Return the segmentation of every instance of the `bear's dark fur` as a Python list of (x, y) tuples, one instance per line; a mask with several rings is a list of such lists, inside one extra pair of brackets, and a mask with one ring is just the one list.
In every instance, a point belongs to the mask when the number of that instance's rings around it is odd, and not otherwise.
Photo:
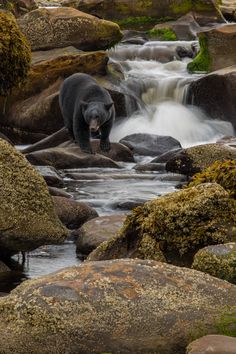
[(65, 79), (61, 87), (59, 97), (59, 102), (65, 125), (73, 138), (79, 145), (82, 151), (89, 153), (92, 153), (90, 142), (90, 132), (100, 131), (100, 147), (102, 151), (110, 151), (110, 145), (109, 136), (115, 116), (114, 104), (108, 91), (103, 88), (90, 76), (86, 74), (76, 73)]

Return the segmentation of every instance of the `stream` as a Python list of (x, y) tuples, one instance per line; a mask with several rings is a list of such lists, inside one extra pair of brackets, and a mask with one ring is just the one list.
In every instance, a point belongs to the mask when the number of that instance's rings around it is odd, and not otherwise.
[[(216, 120), (212, 117), (208, 117), (196, 107), (186, 105), (186, 96), (189, 83), (203, 75), (192, 75), (188, 74), (186, 67), (191, 58), (176, 59), (176, 48), (180, 46), (189, 50), (198, 44), (195, 42), (166, 42), (150, 41), (143, 45), (131, 44), (121, 44), (109, 52), (111, 60), (119, 63), (124, 71), (125, 79), (122, 86), (122, 90), (135, 95), (140, 107), (139, 111), (132, 114), (124, 120), (119, 121), (115, 124), (111, 133), (111, 141), (118, 141), (125, 136), (135, 133), (148, 133), (162, 135), (169, 135), (179, 140), (183, 147), (187, 147), (208, 142), (213, 142), (225, 135), (234, 135), (233, 129), (230, 123)], [(175, 186), (184, 180), (182, 176), (166, 172), (160, 164), (160, 171), (150, 172), (139, 172), (134, 169), (134, 163), (120, 163), (122, 169), (106, 169), (96, 168), (69, 170), (63, 172), (79, 173), (83, 178), (75, 180), (65, 177), (65, 190), (73, 196), (75, 200), (82, 201), (95, 208), (100, 216), (115, 214), (127, 214), (131, 207), (175, 190)], [(75, 245), (72, 241), (67, 241), (61, 246), (44, 246), (27, 254), (26, 261), (23, 265), (21, 255), (14, 256), (11, 265), (14, 270), (0, 281), (0, 292), (8, 292), (24, 280), (33, 278), (53, 272), (65, 267), (80, 264), (81, 260), (76, 256)], [(154, 157), (135, 156), (136, 162), (146, 163)], [(131, 102), (127, 101), (127, 109), (129, 112), (128, 106)]]

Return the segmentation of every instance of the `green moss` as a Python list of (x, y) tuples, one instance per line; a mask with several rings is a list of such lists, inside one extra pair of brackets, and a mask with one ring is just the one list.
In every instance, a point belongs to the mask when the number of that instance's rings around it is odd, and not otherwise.
[(182, 3), (176, 3), (178, 4), (174, 3), (171, 7), (171, 9), (175, 14), (179, 15), (180, 14), (184, 14), (192, 10), (193, 6), (192, 0), (184, 0), (182, 1), (180, 2)]
[(221, 185), (235, 200), (236, 198), (236, 160), (228, 160), (223, 162), (217, 161), (209, 167), (203, 171), (193, 176), (190, 182), (187, 187), (192, 187), (202, 183), (210, 182), (211, 183), (217, 183)]
[(125, 19), (118, 20), (114, 20), (114, 22), (120, 25), (128, 25), (139, 24), (156, 23), (157, 20), (159, 20), (155, 17), (141, 16), (143, 17), (129, 17)]
[(217, 321), (216, 323), (216, 327), (218, 334), (234, 337), (236, 337), (236, 314), (235, 309), (234, 307), (231, 311), (230, 307), (229, 309), (225, 310)]
[(0, 12), (0, 95), (5, 96), (10, 93), (12, 88), (18, 86), (27, 78), (28, 72), (30, 68), (31, 56), (31, 52), (30, 47), (26, 39), (18, 27), (15, 18), (10, 13)]
[(212, 60), (209, 53), (208, 48), (208, 41), (206, 36), (204, 33), (200, 33), (198, 37), (199, 37), (200, 51), (193, 61), (188, 64), (187, 68), (190, 73), (199, 72), (209, 72), (211, 67)]
[(167, 28), (155, 29), (153, 29), (149, 31), (147, 31), (147, 33), (150, 37), (154, 37), (160, 39), (158, 40), (172, 41), (176, 41), (177, 39), (176, 33), (170, 28), (168, 26)]

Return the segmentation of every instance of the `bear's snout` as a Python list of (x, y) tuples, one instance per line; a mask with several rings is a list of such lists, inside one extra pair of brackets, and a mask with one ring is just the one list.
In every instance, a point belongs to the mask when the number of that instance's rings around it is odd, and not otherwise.
[(99, 128), (99, 123), (97, 119), (92, 119), (89, 126), (90, 127), (90, 131), (93, 132), (97, 132)]

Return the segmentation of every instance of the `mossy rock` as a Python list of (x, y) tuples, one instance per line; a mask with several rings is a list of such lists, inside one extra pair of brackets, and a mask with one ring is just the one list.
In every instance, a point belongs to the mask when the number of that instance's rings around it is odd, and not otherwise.
[(207, 183), (207, 182), (220, 184), (235, 200), (236, 198), (236, 160), (230, 160), (223, 162), (217, 161), (212, 165), (205, 170), (193, 176), (192, 179), (188, 185), (188, 187), (192, 187), (202, 183)]
[(178, 265), (190, 265), (192, 261), (192, 256), (202, 247), (206, 245), (222, 243), (236, 240), (236, 203), (220, 185), (209, 183), (165, 195), (160, 198), (150, 201), (132, 211), (132, 214), (127, 217), (123, 227), (117, 236), (111, 240), (102, 244), (94, 251), (89, 256), (88, 260), (99, 260), (115, 258), (128, 257), (136, 251), (139, 258), (150, 259), (156, 258), (161, 253), (168, 261)]
[(53, 244), (62, 243), (68, 234), (67, 230), (59, 220), (54, 209), (53, 202), (43, 178), (39, 174), (34, 167), (29, 164), (22, 154), (4, 140), (0, 139), (0, 181), (1, 179), (0, 190), (1, 201), (0, 208), (0, 230), (1, 234), (0, 241), (0, 256), (8, 256), (21, 251), (28, 251), (38, 247), (44, 244)]
[[(189, 342), (206, 334), (218, 333), (222, 331), (235, 329), (235, 320), (236, 308), (235, 304), (236, 292), (236, 286), (201, 272), (191, 269), (178, 267), (168, 264), (154, 261), (122, 259), (118, 260), (95, 262), (85, 262), (79, 266), (70, 267), (49, 275), (25, 282), (12, 291), (10, 295), (0, 299), (0, 343), (1, 353), (34, 354), (83, 354), (119, 353), (126, 354), (134, 353), (183, 354)], [(231, 316), (226, 321), (226, 307)]]
[(236, 160), (236, 149), (227, 146), (222, 144), (213, 143), (214, 144), (199, 145), (184, 149), (178, 152), (172, 157), (168, 160), (166, 164), (166, 168), (168, 172), (173, 172), (187, 175), (188, 176), (192, 176), (197, 173), (202, 171), (212, 165), (216, 161), (223, 162), (229, 160)]
[(29, 45), (25, 37), (20, 30), (13, 15), (0, 10), (0, 95), (5, 96), (9, 94), (13, 88), (19, 85), (27, 78), (28, 72), (30, 68), (31, 56), (31, 50)]
[(219, 278), (236, 284), (236, 243), (226, 243), (228, 244), (223, 244), (211, 246), (208, 246), (198, 251), (194, 257), (194, 262), (193, 260), (192, 268), (209, 274)]
[(236, 48), (236, 25), (227, 24), (223, 26), (199, 33), (198, 37), (199, 37), (200, 50), (199, 54), (195, 57), (193, 61), (189, 63), (187, 67), (188, 71), (192, 73), (199, 72), (210, 72), (225, 68), (231, 66), (235, 64)]
[(207, 36), (203, 33), (200, 33), (198, 36), (200, 48), (199, 52), (192, 62), (190, 62), (187, 66), (188, 71), (192, 73), (210, 72), (211, 68), (212, 59), (208, 50), (208, 40)]

